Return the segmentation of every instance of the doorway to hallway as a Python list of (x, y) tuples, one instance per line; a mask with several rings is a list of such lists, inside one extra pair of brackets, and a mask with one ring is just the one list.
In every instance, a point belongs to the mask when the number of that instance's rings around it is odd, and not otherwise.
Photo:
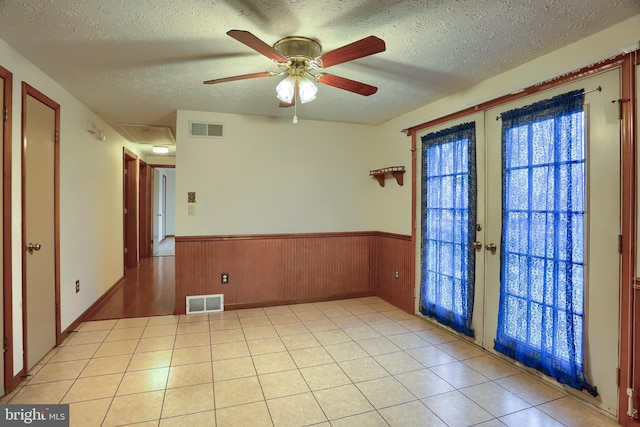
[[(123, 281), (95, 313), (85, 320), (97, 320), (152, 316), (173, 314), (175, 307), (175, 239), (174, 235), (175, 213), (175, 168), (171, 165), (152, 165), (139, 160), (139, 165), (131, 164), (131, 169), (139, 168), (137, 185), (135, 180), (124, 188), (125, 200), (129, 200), (131, 205), (139, 205), (140, 254), (137, 266), (130, 268), (126, 268)], [(125, 152), (132, 158), (134, 153)]]
[(94, 320), (115, 319), (173, 314), (175, 307), (175, 264), (173, 255), (164, 257), (150, 257), (141, 259), (138, 267), (126, 270), (123, 282), (101, 307), (101, 308), (85, 320)]

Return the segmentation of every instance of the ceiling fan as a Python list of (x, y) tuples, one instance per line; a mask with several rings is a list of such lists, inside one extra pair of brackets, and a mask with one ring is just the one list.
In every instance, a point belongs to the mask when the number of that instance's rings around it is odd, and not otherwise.
[(303, 37), (286, 37), (278, 41), (274, 45), (270, 46), (248, 31), (238, 30), (230, 30), (226, 34), (274, 61), (281, 71), (277, 72), (267, 71), (210, 80), (203, 82), (207, 85), (239, 80), (287, 75), (276, 87), (277, 97), (280, 101), (280, 107), (290, 107), (295, 105), (296, 97), (300, 98), (301, 103), (309, 102), (316, 98), (317, 88), (313, 82), (322, 84), (345, 90), (365, 96), (369, 96), (377, 92), (377, 87), (335, 75), (322, 72), (312, 73), (314, 71), (385, 51), (386, 47), (383, 40), (374, 36), (370, 36), (323, 54), (320, 43), (314, 39)]

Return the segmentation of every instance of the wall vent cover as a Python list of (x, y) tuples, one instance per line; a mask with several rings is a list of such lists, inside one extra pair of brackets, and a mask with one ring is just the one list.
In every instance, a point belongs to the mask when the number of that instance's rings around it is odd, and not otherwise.
[(190, 136), (192, 137), (209, 138), (218, 139), (224, 137), (224, 128), (223, 124), (219, 123), (203, 122), (189, 121)]
[(192, 314), (216, 312), (224, 311), (224, 294), (214, 294), (212, 295), (186, 296), (186, 314)]

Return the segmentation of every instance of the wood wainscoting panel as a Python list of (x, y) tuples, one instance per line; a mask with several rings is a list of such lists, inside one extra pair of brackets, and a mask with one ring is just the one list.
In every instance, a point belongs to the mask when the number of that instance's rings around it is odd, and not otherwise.
[[(415, 287), (412, 278), (413, 265), (411, 256), (413, 247), (410, 236), (378, 232), (375, 247), (375, 288), (377, 296), (409, 313), (414, 314), (414, 291)], [(396, 279), (396, 269), (399, 273)]]
[[(186, 296), (216, 294), (224, 294), (224, 303), (226, 308), (251, 305), (270, 305), (278, 302), (286, 303), (369, 295), (375, 295), (374, 267), (377, 232), (348, 232), (344, 233), (328, 233), (237, 236), (176, 236), (176, 313), (185, 313)], [(229, 283), (221, 284), (221, 273), (228, 273)]]

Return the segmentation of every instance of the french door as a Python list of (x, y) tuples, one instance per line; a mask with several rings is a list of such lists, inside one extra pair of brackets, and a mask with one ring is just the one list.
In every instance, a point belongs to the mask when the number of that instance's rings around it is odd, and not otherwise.
[[(502, 124), (499, 118), (501, 113), (574, 90), (585, 89), (584, 109), (586, 166), (586, 208), (584, 226), (585, 245), (584, 334), (584, 370), (591, 384), (597, 387), (599, 397), (595, 399), (574, 391), (595, 405), (612, 414), (617, 412), (617, 398), (616, 369), (618, 365), (619, 297), (619, 267), (618, 238), (620, 231), (620, 132), (617, 105), (610, 101), (620, 98), (620, 74), (618, 68), (564, 85), (482, 112), (477, 113), (424, 130), (420, 136), (452, 127), (460, 123), (475, 122), (476, 133), (477, 185), (477, 213), (475, 274), (474, 310), (471, 325), (476, 343), (493, 353), (499, 316), (502, 225), (502, 183), (503, 175), (502, 152)], [(424, 253), (418, 242), (417, 259)], [(600, 86), (602, 91), (590, 91)], [(422, 170), (416, 172), (416, 176), (422, 176)], [(417, 207), (421, 206), (423, 201), (418, 199)], [(416, 277), (422, 277), (422, 271), (418, 271)], [(423, 189), (419, 188), (417, 194), (423, 194)], [(418, 218), (422, 216), (421, 209), (417, 213)], [(567, 386), (567, 391), (575, 392)]]

